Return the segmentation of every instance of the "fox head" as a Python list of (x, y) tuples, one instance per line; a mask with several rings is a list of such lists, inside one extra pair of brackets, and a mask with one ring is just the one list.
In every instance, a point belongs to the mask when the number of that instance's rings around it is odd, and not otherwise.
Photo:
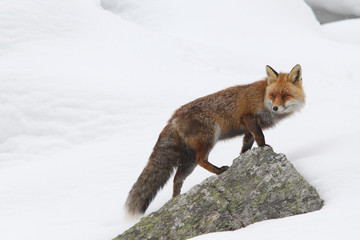
[(305, 96), (302, 87), (302, 72), (300, 64), (294, 66), (290, 73), (277, 73), (274, 69), (267, 65), (266, 68), (267, 78), (268, 84), (266, 89), (265, 98), (264, 102), (266, 107), (271, 111), (276, 114), (285, 114), (294, 112), (299, 110), (304, 104), (305, 100)]

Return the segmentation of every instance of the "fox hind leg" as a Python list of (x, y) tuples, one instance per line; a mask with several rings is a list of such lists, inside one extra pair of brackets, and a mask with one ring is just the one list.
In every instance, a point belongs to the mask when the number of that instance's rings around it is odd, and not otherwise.
[(226, 166), (223, 166), (220, 168), (208, 162), (208, 156), (212, 146), (208, 145), (197, 145), (196, 147), (195, 145), (196, 155), (196, 163), (207, 170), (218, 175), (222, 173), (228, 169), (230, 167)]
[(208, 162), (208, 156), (211, 150), (216, 143), (220, 136), (221, 132), (219, 125), (214, 122), (211, 118), (204, 115), (200, 110), (196, 109), (200, 113), (195, 115), (196, 117), (192, 115), (187, 118), (182, 118), (175, 121), (178, 127), (180, 134), (184, 140), (185, 144), (196, 151), (196, 163), (207, 170), (218, 175), (227, 170), (228, 169), (227, 165), (220, 168)]
[(177, 171), (174, 178), (173, 187), (173, 196), (171, 197), (175, 197), (180, 194), (183, 183), (186, 178), (192, 173), (196, 166), (197, 165), (195, 161), (191, 159), (187, 159), (189, 160), (180, 163), (178, 167)]

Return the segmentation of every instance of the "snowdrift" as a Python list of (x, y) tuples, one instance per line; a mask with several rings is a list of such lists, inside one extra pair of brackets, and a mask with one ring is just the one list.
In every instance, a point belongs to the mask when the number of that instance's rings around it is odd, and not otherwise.
[[(290, 233), (296, 240), (317, 236), (328, 239), (350, 238), (359, 234), (360, 164), (357, 158), (360, 128), (358, 123), (360, 95), (355, 91), (358, 86), (358, 57), (360, 53), (359, 20), (346, 21), (321, 27), (316, 21), (310, 8), (301, 0), (251, 1), (221, 0), (137, 0), (133, 1), (87, 0), (19, 1), (2, 0), (0, 12), (0, 155), (0, 214), (0, 239), (110, 239), (135, 223), (123, 217), (123, 207), (128, 191), (145, 164), (158, 135), (173, 111), (186, 102), (229, 86), (251, 82), (265, 77), (265, 64), (286, 72), (298, 62), (302, 65), (304, 73), (304, 86), (307, 97), (305, 110), (271, 130), (265, 132), (266, 140), (278, 152), (284, 152), (301, 173), (319, 192), (326, 204), (321, 211), (303, 216), (254, 224), (240, 231), (203, 236), (197, 239), (241, 238), (254, 239), (270, 238), (287, 239)], [(240, 151), (241, 139), (235, 139), (216, 146), (210, 156), (211, 161), (219, 165), (227, 165)], [(183, 185), (185, 191), (211, 174), (198, 167)], [(149, 208), (149, 213), (160, 208), (171, 196), (170, 184), (163, 189)]]

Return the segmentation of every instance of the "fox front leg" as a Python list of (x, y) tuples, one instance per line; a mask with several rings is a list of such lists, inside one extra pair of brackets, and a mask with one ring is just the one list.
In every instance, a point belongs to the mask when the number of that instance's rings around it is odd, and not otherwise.
[(250, 131), (249, 131), (247, 132), (246, 132), (243, 138), (243, 145), (241, 151), (241, 153), (243, 153), (252, 148), (254, 141), (254, 137)]
[[(256, 142), (259, 147), (270, 146), (265, 143), (265, 138), (261, 128), (257, 121), (256, 117), (255, 117), (251, 115), (247, 115), (243, 117), (243, 120), (246, 126), (255, 139)], [(250, 137), (245, 134), (244, 138), (248, 139), (252, 139)], [(249, 141), (250, 144), (250, 140)], [(248, 150), (247, 148), (246, 150)]]

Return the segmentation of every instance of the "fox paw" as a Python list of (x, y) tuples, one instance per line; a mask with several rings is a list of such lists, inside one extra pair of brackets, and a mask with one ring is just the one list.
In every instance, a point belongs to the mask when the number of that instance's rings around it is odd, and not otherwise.
[(266, 144), (262, 147), (267, 147), (271, 148), (272, 151), (273, 149), (270, 145)]
[(219, 170), (217, 174), (218, 175), (219, 175), (227, 170), (228, 170), (229, 167), (227, 166), (222, 166)]

